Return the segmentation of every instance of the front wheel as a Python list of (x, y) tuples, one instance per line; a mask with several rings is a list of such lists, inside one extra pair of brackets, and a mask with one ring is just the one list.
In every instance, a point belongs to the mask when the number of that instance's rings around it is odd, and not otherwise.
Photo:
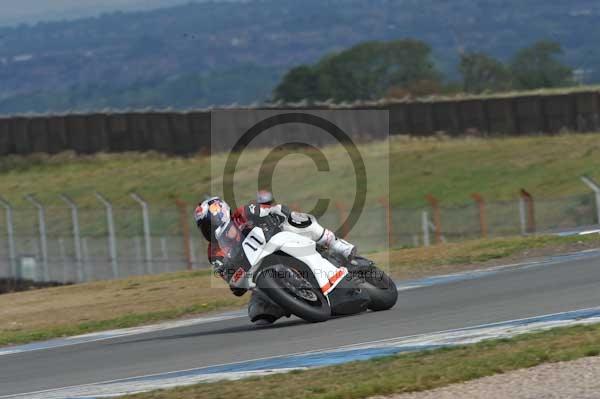
[(285, 310), (309, 322), (320, 322), (328, 320), (331, 315), (331, 309), (327, 300), (319, 288), (314, 287), (308, 280), (302, 276), (300, 272), (282, 265), (273, 265), (262, 271), (256, 280), (256, 284), (259, 289), (272, 300)]

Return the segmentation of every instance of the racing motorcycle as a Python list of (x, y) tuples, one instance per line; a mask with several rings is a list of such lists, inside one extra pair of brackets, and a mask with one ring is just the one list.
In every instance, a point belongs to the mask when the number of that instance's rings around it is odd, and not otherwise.
[[(368, 259), (357, 256), (349, 261), (328, 253), (322, 248), (318, 248), (315, 242), (286, 228), (293, 224), (292, 217), (272, 215), (248, 232), (241, 243), (237, 245), (230, 255), (238, 267), (229, 283), (235, 287), (251, 290), (259, 290), (284, 310), (285, 314), (293, 314), (309, 322), (320, 322), (328, 320), (332, 316), (356, 314), (367, 310), (380, 311), (389, 309), (395, 305), (398, 295), (394, 281)], [(226, 231), (219, 240), (225, 240), (238, 235)], [(234, 224), (230, 222), (228, 229), (238, 229)], [(314, 216), (301, 214), (310, 220)], [(222, 242), (222, 247), (232, 243)]]

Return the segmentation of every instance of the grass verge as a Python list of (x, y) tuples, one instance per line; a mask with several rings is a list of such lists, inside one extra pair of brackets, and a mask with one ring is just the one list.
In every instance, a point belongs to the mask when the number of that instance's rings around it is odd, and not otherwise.
[(184, 316), (204, 313), (217, 310), (224, 310), (233, 307), (238, 302), (234, 300), (217, 300), (209, 303), (199, 304), (162, 311), (130, 314), (111, 319), (85, 322), (72, 325), (61, 325), (38, 330), (12, 331), (3, 332), (0, 336), (0, 346), (12, 344), (18, 344), (55, 338), (62, 337), (79, 335), (93, 332), (132, 327), (148, 324), (153, 322), (166, 321), (180, 318)]
[(20, 344), (29, 342), (111, 329), (137, 326), (150, 323), (242, 307), (248, 301), (248, 296), (241, 298), (234, 297), (222, 282), (212, 277), (210, 271), (183, 272), (99, 282), (0, 295), (0, 345)]
[(130, 399), (145, 399), (260, 398), (265, 399), (272, 398), (359, 399), (379, 395), (427, 390), (451, 384), (538, 365), (543, 363), (573, 360), (588, 356), (600, 355), (600, 325), (561, 328), (539, 333), (528, 334), (509, 339), (487, 341), (469, 346), (385, 357), (363, 362), (355, 362), (337, 366), (223, 383), (209, 383), (167, 390), (139, 394), (126, 397)]
[(526, 259), (600, 247), (600, 235), (594, 235), (565, 237), (553, 236), (510, 237), (484, 240), (476, 240), (425, 247), (414, 248), (403, 250), (396, 250), (389, 253), (374, 254), (373, 259), (382, 264), (389, 261), (389, 272), (399, 279), (410, 279), (487, 267), (510, 262), (517, 262)]
[[(479, 192), (489, 201), (516, 199), (521, 188), (526, 188), (537, 198), (551, 198), (591, 193), (578, 179), (583, 173), (599, 178), (600, 146), (597, 134), (566, 134), (554, 136), (507, 138), (464, 138), (458, 139), (393, 137), (388, 146), (377, 143), (359, 143), (359, 148), (367, 165), (378, 170), (389, 170), (389, 185), (384, 178), (385, 174), (370, 177), (369, 199), (376, 199), (390, 191), (392, 205), (400, 207), (421, 207), (425, 205), (424, 195), (431, 193), (442, 201), (443, 205), (472, 203), (470, 193)], [(173, 198), (179, 197), (194, 204), (203, 193), (211, 192), (211, 180), (220, 176), (211, 176), (211, 165), (215, 167), (213, 173), (223, 169), (226, 157), (219, 153), (211, 159), (200, 155), (188, 158), (169, 157), (154, 153), (104, 154), (81, 156), (65, 153), (52, 156), (39, 154), (26, 157), (8, 156), (0, 158), (0, 191), (16, 206), (31, 207), (21, 196), (26, 193), (36, 192), (43, 203), (64, 208), (58, 194), (66, 191), (82, 208), (101, 209), (92, 192), (99, 191), (121, 206), (136, 207), (127, 194), (135, 190), (150, 202), (152, 209), (159, 206), (174, 208)], [(284, 157), (277, 166), (273, 182), (280, 202), (304, 204), (310, 210), (316, 197), (343, 199), (354, 197), (354, 176), (348, 172), (350, 165), (344, 164), (345, 151), (340, 145), (322, 149), (331, 164), (331, 172), (325, 175), (316, 172), (312, 159), (300, 155)], [(250, 150), (240, 160), (240, 175), (236, 180), (236, 192), (240, 198), (251, 199), (255, 194), (258, 171), (269, 150)]]
[[(220, 279), (213, 278), (210, 271), (202, 271), (174, 273), (43, 289), (0, 295), (0, 345), (17, 344), (110, 329), (131, 327), (166, 320), (244, 307), (250, 295), (239, 298), (233, 296)], [(372, 256), (377, 261), (390, 260), (390, 272), (396, 279), (410, 279), (491, 266), (500, 262), (600, 246), (600, 235), (579, 237), (557, 237), (551, 236), (506, 238), (493, 240), (480, 240), (422, 248), (398, 250)]]

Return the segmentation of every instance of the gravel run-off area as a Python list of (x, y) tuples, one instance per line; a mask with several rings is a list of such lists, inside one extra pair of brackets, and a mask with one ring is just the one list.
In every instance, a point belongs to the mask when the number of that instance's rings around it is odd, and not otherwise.
[[(600, 357), (589, 357), (570, 362), (552, 363), (483, 378), (428, 391), (384, 397), (387, 399), (541, 399), (565, 399), (569, 398), (586, 399), (600, 399)], [(376, 399), (384, 399), (382, 396)]]

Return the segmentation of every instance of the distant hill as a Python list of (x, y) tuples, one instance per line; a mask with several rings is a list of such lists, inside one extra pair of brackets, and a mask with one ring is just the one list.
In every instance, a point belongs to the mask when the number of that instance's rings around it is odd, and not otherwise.
[(149, 11), (118, 12), (72, 21), (46, 22), (30, 26), (0, 28), (0, 113), (59, 111), (69, 109), (95, 109), (109, 107), (203, 107), (211, 104), (246, 103), (267, 99), (283, 73), (292, 66), (313, 62), (329, 52), (338, 51), (365, 40), (386, 40), (410, 37), (426, 41), (433, 47), (436, 63), (449, 79), (457, 78), (456, 61), (461, 50), (478, 50), (505, 60), (518, 49), (542, 38), (559, 41), (565, 50), (565, 61), (575, 68), (586, 70), (588, 82), (600, 82), (600, 28), (600, 3), (596, 0), (548, 1), (536, 0), (328, 0), (257, 0), (236, 2), (229, 1), (194, 3)]
[(106, 12), (122, 11), (145, 10), (178, 5), (189, 3), (189, 0), (76, 0), (2, 0), (2, 12), (0, 15), (0, 25), (32, 24), (41, 21), (46, 21), (72, 19), (94, 16)]

